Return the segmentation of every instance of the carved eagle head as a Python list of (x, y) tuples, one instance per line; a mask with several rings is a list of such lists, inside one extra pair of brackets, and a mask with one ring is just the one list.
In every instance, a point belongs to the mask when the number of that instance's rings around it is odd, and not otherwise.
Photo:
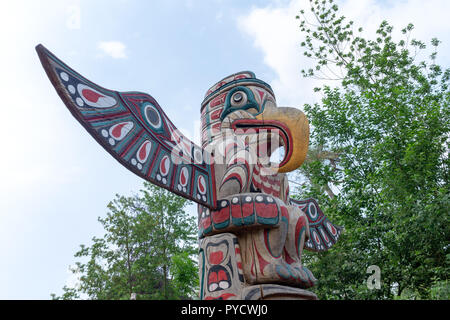
[[(202, 144), (204, 148), (210, 148), (214, 154), (220, 149), (221, 142), (232, 138), (251, 149), (255, 159), (267, 165), (272, 169), (272, 173), (280, 173), (293, 171), (303, 163), (308, 149), (309, 137), (309, 123), (304, 113), (297, 109), (286, 107), (277, 107), (275, 96), (270, 85), (261, 80), (256, 78), (254, 72), (244, 71), (229, 76), (214, 84), (207, 92), (201, 106), (201, 130)], [(280, 147), (284, 148), (284, 157), (279, 164), (270, 163), (270, 155)]]

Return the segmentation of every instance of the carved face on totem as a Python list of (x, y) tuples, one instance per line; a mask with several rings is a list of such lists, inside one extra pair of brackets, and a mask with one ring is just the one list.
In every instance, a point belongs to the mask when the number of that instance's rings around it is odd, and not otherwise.
[[(250, 192), (257, 192), (270, 194), (283, 200), (287, 200), (288, 186), (283, 173), (295, 170), (303, 163), (307, 153), (309, 138), (309, 125), (306, 117), (300, 110), (293, 108), (277, 107), (275, 96), (270, 85), (256, 78), (252, 72), (247, 71), (234, 74), (225, 78), (217, 83), (208, 90), (201, 107), (202, 131), (202, 146), (213, 153), (216, 170), (216, 182), (219, 198), (235, 193)], [(284, 158), (278, 163), (272, 163), (270, 159), (273, 153), (280, 147), (284, 149)]]

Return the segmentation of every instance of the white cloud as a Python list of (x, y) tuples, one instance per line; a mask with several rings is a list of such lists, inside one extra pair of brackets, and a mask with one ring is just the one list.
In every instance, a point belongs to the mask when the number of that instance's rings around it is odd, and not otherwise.
[(301, 36), (298, 26), (299, 22), (294, 18), (298, 13), (300, 7), (300, 2), (306, 3), (303, 1), (292, 1), (289, 5), (275, 7), (271, 6), (264, 8), (255, 8), (245, 17), (238, 18), (238, 27), (253, 38), (255, 46), (263, 51), (264, 55), (264, 62), (276, 72), (277, 78), (270, 83), (274, 90), (278, 101), (278, 105), (287, 105), (294, 106), (302, 103), (306, 103), (309, 99), (314, 85), (311, 81), (306, 81), (302, 78), (300, 70), (309, 62), (304, 59), (299, 45), (301, 41)]
[(98, 43), (98, 48), (104, 52), (104, 53), (113, 58), (118, 59), (127, 58), (126, 51), (126, 45), (119, 41), (102, 41)]
[[(299, 27), (299, 20), (294, 17), (299, 14), (300, 8), (308, 12), (310, 5), (308, 0), (292, 0), (287, 4), (276, 1), (272, 5), (262, 8), (255, 7), (245, 16), (237, 17), (238, 27), (245, 33), (252, 37), (256, 47), (262, 50), (264, 57), (264, 62), (276, 72), (276, 78), (269, 82), (274, 89), (279, 105), (288, 105), (296, 107), (306, 103), (317, 101), (318, 96), (314, 94), (312, 89), (323, 82), (301, 77), (301, 69), (308, 69), (312, 62), (309, 58), (305, 57), (300, 46), (303, 36)], [(438, 62), (442, 64), (444, 60), (448, 67), (450, 58), (450, 23), (446, 16), (450, 10), (450, 0), (432, 0), (425, 2), (418, 0), (390, 1), (378, 2), (374, 0), (348, 0), (338, 2), (340, 9), (339, 13), (354, 21), (356, 27), (362, 26), (368, 35), (373, 34), (381, 21), (386, 20), (394, 26), (394, 30), (400, 35), (400, 30), (410, 22), (416, 25), (412, 37), (429, 43), (432, 37), (436, 37), (443, 41), (439, 51), (441, 58)]]

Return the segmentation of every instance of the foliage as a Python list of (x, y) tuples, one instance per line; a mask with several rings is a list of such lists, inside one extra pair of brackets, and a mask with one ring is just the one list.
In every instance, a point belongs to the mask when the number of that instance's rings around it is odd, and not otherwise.
[[(329, 252), (305, 256), (305, 260), (320, 281), (316, 294), (322, 299), (348, 299), (433, 298), (448, 297), (449, 252), (449, 160), (448, 156), (450, 99), (449, 87), (450, 71), (435, 64), (439, 40), (431, 39), (432, 53), (427, 61), (416, 61), (417, 55), (426, 53), (426, 45), (421, 41), (410, 39), (413, 28), (412, 24), (401, 30), (403, 39), (395, 41), (394, 28), (385, 21), (380, 24), (373, 39), (364, 37), (361, 27), (356, 32), (352, 22), (339, 15), (338, 6), (332, 1), (317, 1), (311, 1), (311, 12), (302, 11), (298, 17), (305, 39), (302, 43), (304, 54), (315, 61), (315, 66), (303, 72), (304, 76), (339, 81), (339, 85), (333, 88), (327, 85), (314, 89), (322, 95), (321, 102), (304, 106), (312, 128), (310, 148), (306, 163), (297, 173), (308, 181), (297, 189), (297, 197), (316, 197), (331, 221), (346, 228), (340, 240)], [(381, 268), (381, 289), (368, 290), (366, 283), (369, 274), (365, 272), (371, 264)], [(401, 295), (409, 291), (409, 296)]]
[(450, 299), (450, 284), (448, 280), (444, 280), (446, 281), (438, 281), (431, 286), (430, 295), (431, 299), (448, 300)]
[(173, 279), (172, 283), (176, 290), (182, 298), (191, 296), (193, 291), (199, 286), (198, 263), (190, 258), (189, 253), (185, 251), (179, 254), (172, 256), (172, 269)]
[[(75, 288), (69, 288), (65, 285), (63, 295), (59, 297), (52, 295), (53, 299), (77, 299), (81, 297), (86, 297), (90, 299), (129, 299), (135, 294), (137, 299), (170, 299), (189, 298), (194, 292), (195, 283), (190, 279), (197, 276), (197, 272), (191, 267), (189, 255), (195, 253), (196, 237), (196, 225), (193, 217), (189, 217), (184, 211), (186, 200), (152, 184), (145, 182), (140, 194), (129, 197), (117, 196), (108, 206), (109, 211), (105, 218), (98, 218), (99, 222), (103, 225), (105, 232), (104, 237), (93, 237), (91, 247), (83, 245), (74, 256), (82, 261), (76, 261), (76, 266), (72, 271), (80, 277), (79, 285)], [(186, 266), (187, 270), (179, 271), (181, 266)]]

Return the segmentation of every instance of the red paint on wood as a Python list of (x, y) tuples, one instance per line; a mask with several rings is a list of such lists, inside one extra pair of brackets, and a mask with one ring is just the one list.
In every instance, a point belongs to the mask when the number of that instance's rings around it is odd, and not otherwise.
[(103, 97), (103, 95), (97, 93), (89, 89), (83, 89), (82, 91), (82, 95), (89, 101), (95, 103), (97, 103), (99, 98)]
[(218, 264), (222, 262), (223, 258), (223, 252), (221, 251), (217, 251), (215, 252), (211, 252), (209, 256), (209, 262), (212, 264)]
[(270, 204), (260, 203), (256, 202), (258, 203), (255, 203), (255, 207), (257, 215), (264, 218), (273, 218), (277, 216), (278, 212), (277, 207), (275, 203)]

